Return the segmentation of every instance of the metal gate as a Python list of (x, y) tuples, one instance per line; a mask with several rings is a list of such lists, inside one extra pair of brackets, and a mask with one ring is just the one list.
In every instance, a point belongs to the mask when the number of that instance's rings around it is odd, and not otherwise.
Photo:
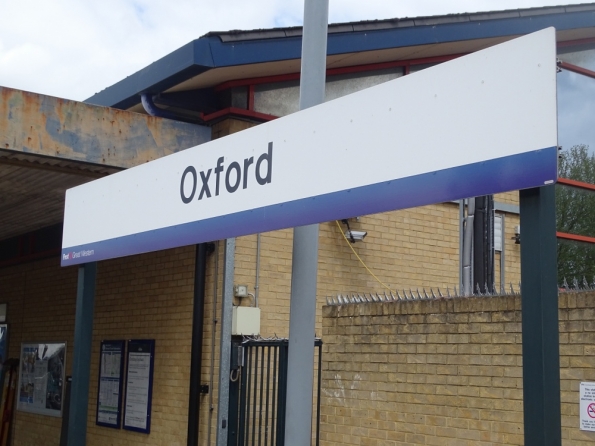
[[(239, 353), (238, 368), (231, 376), (229, 417), (228, 446), (283, 446), (285, 433), (285, 417), (288, 357), (288, 340), (284, 339), (266, 340), (253, 339), (242, 342), (240, 349), (232, 347), (232, 355)], [(317, 373), (314, 416), (313, 423), (315, 430), (314, 444), (319, 445), (322, 343), (320, 339), (315, 339), (315, 354), (317, 362)]]

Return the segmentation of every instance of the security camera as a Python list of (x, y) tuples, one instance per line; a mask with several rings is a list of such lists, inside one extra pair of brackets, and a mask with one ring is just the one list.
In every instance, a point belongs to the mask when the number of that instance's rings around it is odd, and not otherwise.
[(521, 242), (521, 233), (520, 226), (515, 226), (514, 229), (514, 237), (510, 238), (513, 240), (515, 240), (515, 244), (520, 244)]
[(357, 242), (358, 241), (363, 241), (363, 239), (367, 236), (367, 232), (363, 231), (355, 231), (351, 230), (353, 231), (346, 231), (344, 236), (348, 239), (353, 243)]

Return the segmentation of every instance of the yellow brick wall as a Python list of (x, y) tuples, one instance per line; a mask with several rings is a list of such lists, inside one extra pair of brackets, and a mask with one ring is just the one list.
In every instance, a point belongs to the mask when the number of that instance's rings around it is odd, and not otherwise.
[(585, 446), (595, 444), (595, 432), (580, 431), (577, 427), (579, 423), (579, 410), (578, 403), (580, 382), (595, 382), (595, 293), (560, 293), (560, 353), (561, 375), (561, 403), (563, 438), (563, 446)]
[(494, 195), (494, 200), (498, 202), (509, 204), (518, 205), (519, 203), (519, 195), (518, 191), (510, 191), (512, 192), (507, 192)]
[[(185, 446), (187, 433), (188, 392), (189, 386), (194, 277), (195, 248), (191, 246), (102, 262), (98, 264), (89, 401), (87, 441), (88, 446), (119, 445), (160, 445)], [(150, 435), (102, 427), (95, 425), (100, 346), (101, 340), (155, 339), (155, 349), (151, 425)]]
[[(350, 220), (350, 227), (354, 230), (366, 230), (368, 234), (363, 242), (351, 244), (344, 239), (345, 225), (341, 223), (339, 228), (335, 221), (320, 224), (318, 275), (318, 314), (317, 333), (321, 333), (321, 309), (327, 296), (334, 296), (338, 293), (384, 292), (389, 291), (383, 284), (392, 290), (440, 288), (444, 291), (458, 285), (459, 275), (458, 205), (447, 203), (360, 217), (359, 221)], [(261, 320), (261, 334), (265, 337), (276, 335), (287, 336), (288, 332), (293, 233), (290, 229), (261, 234), (261, 250), (259, 284), (259, 305), (262, 309)], [(235, 283), (248, 285), (250, 292), (255, 292), (256, 278), (256, 235), (237, 238)], [(520, 245), (515, 245), (513, 239), (513, 226), (518, 223), (518, 216), (507, 215), (505, 233), (506, 288), (511, 281), (517, 289), (520, 278)], [(499, 286), (499, 260), (497, 255), (496, 285)], [(252, 305), (252, 300), (248, 298), (236, 304)], [(365, 268), (355, 254), (360, 257), (370, 271)]]
[[(322, 445), (352, 444), (373, 446), (448, 445), (466, 446), (485, 445), (523, 445), (521, 327), (520, 296), (507, 297), (448, 299), (429, 301), (333, 306), (324, 308), (323, 331), (325, 344), (323, 360)], [(595, 435), (578, 429), (579, 382), (595, 380), (595, 357), (592, 352), (595, 341), (595, 293), (568, 293), (560, 296), (561, 405), (564, 446), (584, 446), (595, 443)]]
[[(195, 248), (192, 246), (102, 262), (98, 263), (88, 417), (87, 445), (91, 446), (144, 445), (182, 446), (186, 444), (194, 276)], [(77, 267), (61, 268), (57, 258), (0, 269), (0, 300), (8, 303), (9, 342), (9, 357), (19, 357), (20, 342), (67, 341), (66, 374), (71, 374), (77, 277)], [(151, 431), (149, 435), (101, 427), (95, 425), (100, 342), (105, 339), (156, 339), (153, 391)], [(13, 446), (59, 445), (62, 419), (16, 411)], [(209, 301), (205, 309), (205, 322), (203, 348), (202, 383), (209, 383), (210, 349), (212, 319), (214, 258), (211, 254), (208, 259), (206, 291)], [(208, 396), (201, 396), (201, 413), (208, 415)]]
[[(7, 321), (9, 328), (9, 358), (19, 358), (21, 342), (66, 341), (66, 375), (70, 374), (74, 331), (74, 311), (76, 296), (77, 272), (75, 268), (60, 268), (57, 258), (0, 269), (0, 302), (7, 303)], [(15, 410), (12, 429), (13, 445), (20, 446), (58, 445), (62, 418), (36, 415)]]

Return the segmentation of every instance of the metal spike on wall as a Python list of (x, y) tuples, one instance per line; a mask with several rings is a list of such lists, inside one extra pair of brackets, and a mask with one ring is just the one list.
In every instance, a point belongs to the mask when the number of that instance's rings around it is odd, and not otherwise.
[[(363, 293), (339, 294), (333, 297), (326, 297), (326, 304), (331, 306), (336, 305), (361, 304), (391, 302), (405, 302), (423, 300), (432, 300), (448, 298), (454, 298), (473, 297), (460, 294), (460, 290), (456, 284), (452, 290), (448, 286), (444, 293), (440, 287), (434, 288), (430, 287), (428, 292), (424, 286), (421, 291), (417, 287), (414, 292), (413, 288), (391, 291), (375, 292)], [(507, 285), (502, 283), (498, 285), (492, 284), (491, 288), (486, 288), (482, 291), (477, 283), (476, 286), (476, 292), (473, 296), (479, 297), (508, 296), (516, 296), (520, 295), (520, 282), (517, 290), (511, 282)], [(589, 290), (595, 290), (595, 277), (594, 282), (590, 284), (584, 276), (581, 280), (574, 278), (572, 280), (572, 287), (569, 286), (565, 278), (562, 286), (566, 292), (575, 292)]]
[(595, 290), (595, 277), (593, 278), (593, 282), (589, 284), (589, 282), (584, 275), (580, 281), (574, 276), (571, 281), (572, 285), (569, 285), (567, 278), (565, 277), (562, 282), (560, 286), (560, 292), (573, 292), (588, 291)]

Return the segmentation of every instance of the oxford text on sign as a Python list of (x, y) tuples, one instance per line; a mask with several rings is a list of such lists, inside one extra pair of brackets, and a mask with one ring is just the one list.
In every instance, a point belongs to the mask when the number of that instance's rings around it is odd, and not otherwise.
[[(249, 168), (254, 162), (254, 157), (250, 157), (243, 160), (243, 169), (237, 161), (231, 162), (227, 168), (225, 175), (225, 187), (228, 193), (233, 193), (237, 191), (241, 181), (243, 190), (248, 187)], [(254, 175), (256, 180), (259, 185), (265, 185), (271, 183), (272, 179), (272, 166), (273, 142), (269, 142), (268, 147), (268, 151), (262, 154), (257, 161), (254, 170)], [(185, 204), (191, 203), (196, 193), (198, 181), (198, 177), (197, 172), (194, 166), (188, 166), (184, 171), (181, 177), (180, 186), (180, 197)], [(202, 185), (198, 196), (198, 200), (205, 198), (211, 198), (212, 195), (209, 183), (213, 169), (208, 169), (199, 173)], [(220, 156), (214, 169), (215, 183), (215, 196), (219, 196), (220, 192), (220, 176), (224, 169), (225, 158)], [(261, 170), (266, 160), (266, 175), (263, 176)]]

